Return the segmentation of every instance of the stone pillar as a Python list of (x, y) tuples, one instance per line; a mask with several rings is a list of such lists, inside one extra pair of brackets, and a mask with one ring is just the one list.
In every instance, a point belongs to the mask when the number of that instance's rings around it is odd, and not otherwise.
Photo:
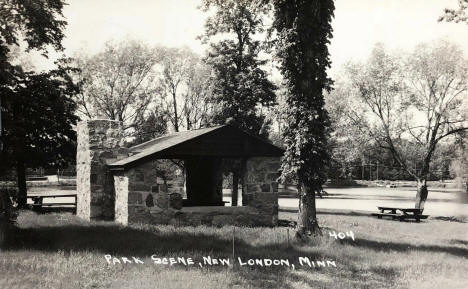
[(128, 225), (128, 209), (129, 187), (129, 176), (123, 172), (117, 172), (112, 176), (114, 177), (115, 197), (115, 221), (123, 225)]
[(80, 122), (77, 126), (77, 157), (76, 161), (77, 169), (77, 215), (82, 218), (87, 220), (94, 219), (114, 220), (114, 204), (115, 200), (114, 181), (111, 172), (107, 169), (107, 164), (127, 156), (127, 150), (123, 148), (122, 127), (120, 121), (104, 120), (90, 120)]
[(278, 222), (278, 186), (277, 179), (279, 176), (280, 158), (276, 157), (256, 157), (248, 159), (245, 165), (244, 179), (243, 182), (243, 205), (256, 208), (261, 212), (258, 222), (259, 224), (266, 225), (276, 226)]

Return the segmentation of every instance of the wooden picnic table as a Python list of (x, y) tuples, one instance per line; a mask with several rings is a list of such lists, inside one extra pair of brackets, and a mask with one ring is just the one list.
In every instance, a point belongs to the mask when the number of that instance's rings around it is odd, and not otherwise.
[(380, 219), (385, 216), (387, 217), (391, 217), (393, 219), (398, 219), (402, 221), (410, 219), (414, 219), (417, 221), (415, 222), (420, 222), (420, 219), (427, 219), (428, 215), (422, 215), (423, 209), (411, 208), (388, 207), (381, 206), (377, 206), (381, 213), (374, 213), (371, 215), (376, 216)]
[[(63, 207), (67, 206), (73, 208), (73, 211), (76, 215), (77, 201), (77, 195), (75, 194), (67, 194), (63, 195), (42, 195), (28, 196), (26, 197), (32, 199), (33, 203), (32, 206), (33, 210), (41, 212), (43, 207)], [(75, 202), (71, 203), (57, 203), (59, 202), (51, 203), (43, 203), (43, 199), (46, 198), (64, 198), (67, 197), (73, 197)]]

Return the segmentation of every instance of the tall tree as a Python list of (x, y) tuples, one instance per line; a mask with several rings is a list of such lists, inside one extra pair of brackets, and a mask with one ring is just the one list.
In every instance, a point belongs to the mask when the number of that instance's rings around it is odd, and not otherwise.
[(325, 167), (329, 158), (327, 151), (329, 128), (329, 117), (324, 105), (324, 92), (331, 90), (332, 81), (327, 75), (326, 71), (330, 66), (328, 47), (332, 34), (331, 20), (334, 14), (334, 4), (332, 0), (274, 0), (274, 18), (273, 27), (277, 33), (276, 49), (280, 64), (280, 68), (288, 89), (288, 93), (286, 101), (287, 125), (283, 130), (284, 139), (286, 150), (282, 165), (282, 178), (291, 177), (297, 180), (300, 197), (298, 219), (296, 235), (301, 239), (320, 231), (316, 215), (315, 194), (321, 192), (322, 186), (326, 180)]
[[(264, 25), (264, 18), (272, 7), (263, 0), (203, 0), (201, 8), (204, 12), (213, 11), (212, 15), (208, 17), (205, 26), (205, 33), (201, 38), (204, 43), (209, 43), (210, 47), (206, 61), (214, 70), (213, 96), (216, 107), (213, 118), (213, 123), (224, 124), (228, 121), (232, 124), (255, 135), (267, 137), (269, 123), (259, 107), (273, 105), (276, 100), (275, 91), (276, 87), (268, 78), (266, 72), (261, 68), (268, 62), (259, 56), (262, 51), (261, 34), (265, 32)], [(242, 166), (240, 162), (226, 162), (226, 172), (232, 171), (233, 175), (232, 189), (233, 195), (233, 205), (237, 204), (237, 195), (240, 172)]]
[(197, 129), (205, 126), (212, 122), (213, 113), (215, 106), (212, 95), (213, 87), (213, 78), (211, 72), (211, 68), (203, 62), (200, 58), (196, 58), (187, 73), (185, 82), (186, 90), (182, 97), (184, 97), (182, 114), (185, 121), (185, 125), (188, 130), (193, 129)]
[(28, 48), (41, 51), (43, 55), (47, 55), (47, 46), (51, 45), (55, 50), (60, 51), (64, 49), (61, 43), (63, 36), (63, 30), (67, 23), (63, 18), (62, 10), (65, 4), (63, 0), (41, 0), (33, 1), (11, 0), (5, 0), (0, 2), (0, 19), (2, 19), (2, 25), (0, 25), (0, 152), (2, 145), (2, 129), (1, 125), (2, 111), (2, 100), (5, 94), (10, 92), (10, 86), (15, 80), (19, 68), (11, 64), (9, 54), (11, 45), (18, 45), (20, 40), (24, 40)]
[[(466, 153), (466, 144), (468, 141), (468, 134), (465, 132), (458, 142), (457, 141), (458, 147), (457, 158), (452, 165), (452, 169), (454, 170), (456, 177), (459, 182), (463, 182), (465, 187), (466, 192), (468, 192), (468, 153)], [(468, 0), (459, 0), (458, 3), (459, 6), (458, 9), (452, 9), (446, 8), (443, 15), (439, 19), (439, 21), (456, 22), (456, 23), (463, 22), (468, 24), (468, 16), (466, 12), (468, 8)], [(468, 105), (465, 106), (468, 107)]]
[(19, 192), (18, 199), (19, 206), (25, 206), (27, 193), (26, 184), (26, 167), (50, 167), (59, 168), (64, 166), (76, 156), (76, 134), (73, 127), (78, 119), (75, 115), (76, 105), (72, 97), (78, 92), (78, 87), (72, 82), (68, 68), (60, 66), (56, 69), (48, 72), (38, 73), (31, 72), (23, 73), (22, 77), (18, 76), (11, 88), (10, 93), (3, 95), (5, 99), (2, 103), (4, 111), (3, 117), (4, 129), (4, 150), (2, 154), (2, 162), (12, 163), (16, 168)]
[(157, 92), (155, 65), (162, 59), (160, 49), (150, 47), (133, 39), (116, 43), (111, 41), (106, 43), (103, 51), (93, 56), (80, 55), (75, 58), (79, 71), (76, 79), (82, 83), (81, 91), (77, 99), (79, 115), (86, 118), (104, 117), (114, 120), (118, 120), (124, 122), (124, 128), (128, 131), (136, 126), (141, 121)]
[(180, 128), (181, 116), (180, 99), (179, 95), (181, 92), (184, 80), (192, 63), (193, 53), (187, 49), (171, 48), (165, 50), (162, 65), (162, 77), (160, 81), (162, 88), (163, 98), (166, 104), (166, 112), (169, 119), (173, 126), (175, 132), (178, 132)]
[(64, 0), (40, 0), (34, 1), (12, 0), (3, 0), (0, 4), (0, 17), (2, 20), (2, 24), (0, 28), (0, 55), (3, 61), (7, 61), (6, 58), (9, 50), (8, 46), (13, 44), (18, 45), (20, 39), (24, 40), (27, 44), (29, 49), (33, 49), (41, 51), (45, 55), (47, 55), (47, 45), (51, 45), (58, 51), (64, 50), (61, 42), (63, 38), (63, 30), (67, 23), (63, 18), (62, 10), (65, 4)]
[[(362, 133), (362, 127), (350, 122), (347, 118), (343, 118), (343, 114), (354, 108), (353, 112), (361, 104), (350, 100), (349, 98), (342, 96), (347, 94), (350, 89), (349, 85), (340, 76), (335, 77), (334, 88), (331, 92), (325, 95), (326, 104), (326, 108), (329, 113), (331, 124), (331, 130), (329, 142), (331, 161), (330, 167), (328, 171), (330, 178), (345, 178), (349, 176), (352, 166), (358, 163), (362, 166), (366, 163), (369, 164), (371, 156), (377, 155), (381, 152), (376, 151), (371, 139)], [(364, 174), (361, 170), (361, 179)]]
[[(67, 84), (56, 79), (48, 79), (52, 75), (44, 74), (24, 73), (21, 67), (11, 63), (10, 47), (18, 44), (22, 39), (27, 45), (27, 49), (40, 50), (45, 57), (48, 53), (48, 46), (52, 46), (57, 51), (62, 51), (63, 30), (67, 24), (63, 17), (62, 11), (65, 4), (63, 0), (40, 0), (34, 1), (12, 0), (5, 0), (0, 2), (0, 18), (3, 22), (0, 26), (0, 151), (1, 163), (10, 162), (17, 169), (20, 198), (20, 206), (25, 204), (26, 189), (24, 171), (25, 162), (21, 159), (28, 159), (28, 155), (21, 155), (22, 151), (36, 147), (36, 152), (41, 142), (35, 143), (29, 141), (36, 140), (37, 134), (31, 130), (35, 129), (39, 132), (44, 129), (35, 124), (43, 124), (42, 117), (38, 107), (54, 96), (45, 97), (45, 101), (40, 98), (33, 100), (34, 96), (27, 97), (27, 93), (32, 93), (36, 96), (43, 96), (41, 92), (37, 92), (41, 86), (58, 91), (68, 91)], [(11, 113), (18, 112), (17, 107), (24, 107), (24, 114), (29, 116), (28, 120), (19, 115), (19, 119), (11, 120)], [(59, 104), (51, 104), (41, 108), (50, 110), (45, 113), (46, 115)], [(57, 138), (51, 137), (50, 146), (61, 147), (61, 142), (53, 143)], [(19, 143), (16, 148), (14, 139), (26, 137), (25, 143)], [(63, 69), (59, 67), (56, 72), (50, 74), (62, 74)], [(59, 128), (64, 129), (63, 134), (67, 135), (67, 128)], [(21, 131), (32, 135), (21, 135)], [(49, 137), (45, 133), (42, 138)], [(29, 123), (20, 123), (25, 120)], [(62, 115), (59, 108), (58, 114)], [(21, 125), (29, 125), (22, 128)], [(30, 101), (37, 101), (37, 104)], [(20, 130), (17, 135), (16, 130)], [(53, 129), (57, 129), (56, 125)]]
[(262, 50), (261, 43), (258, 39), (264, 31), (264, 18), (271, 7), (260, 0), (230, 0), (226, 1), (212, 0), (203, 0), (201, 9), (206, 12), (214, 10), (212, 16), (208, 17), (205, 26), (205, 33), (201, 38), (204, 43), (210, 43), (210, 48), (206, 62), (213, 67), (214, 75), (214, 85), (213, 89), (214, 99), (218, 106), (214, 119), (216, 123), (223, 124), (229, 119), (233, 120), (239, 127), (256, 135), (264, 133), (263, 129), (265, 117), (258, 109), (259, 106), (268, 106), (274, 103), (276, 98), (275, 93), (276, 86), (269, 80), (266, 73), (262, 68), (267, 62), (259, 57)]
[(200, 57), (186, 46), (182, 48), (168, 48), (164, 49), (164, 56), (160, 66), (161, 73), (158, 82), (161, 88), (162, 105), (166, 114), (167, 118), (176, 132), (182, 129), (192, 129), (199, 128), (208, 124), (211, 119), (212, 108), (213, 104), (212, 97), (212, 80), (210, 67), (203, 63)]
[(447, 41), (438, 41), (430, 44), (422, 44), (416, 47), (414, 51), (402, 60), (389, 54), (382, 45), (377, 45), (366, 64), (353, 64), (348, 69), (348, 75), (355, 90), (348, 91), (356, 96), (356, 101), (361, 102), (364, 107), (362, 111), (355, 111), (351, 109), (344, 115), (354, 124), (362, 128), (362, 133), (371, 136), (379, 146), (389, 150), (399, 165), (416, 180), (418, 184), (415, 207), (423, 209), (428, 194), (427, 181), (430, 175), (430, 165), (439, 144), (448, 138), (464, 131), (468, 128), (468, 120), (466, 112), (463, 108), (468, 88), (468, 63), (464, 58), (460, 49)]

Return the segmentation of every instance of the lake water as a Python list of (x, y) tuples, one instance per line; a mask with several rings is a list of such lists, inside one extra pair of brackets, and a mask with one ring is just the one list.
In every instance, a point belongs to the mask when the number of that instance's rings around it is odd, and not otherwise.
[[(416, 192), (415, 188), (388, 188), (374, 187), (370, 188), (367, 187), (363, 188), (327, 188), (328, 195), (323, 197), (323, 199), (317, 198), (316, 203), (317, 209), (354, 210), (376, 212), (378, 206), (401, 207), (413, 208)], [(468, 216), (468, 194), (454, 190), (440, 189), (430, 189), (425, 206), (424, 213), (432, 216)], [(279, 198), (279, 204), (280, 208), (297, 208), (299, 203), (298, 198)], [(230, 197), (224, 197), (223, 199), (230, 202)]]
[[(377, 206), (414, 207), (414, 202), (416, 191), (414, 188), (399, 188), (366, 187), (362, 188), (327, 188), (326, 191), (330, 194), (321, 199), (317, 197), (317, 209), (354, 210), (374, 212), (377, 211)], [(424, 213), (433, 216), (468, 216), (468, 194), (454, 190), (442, 189), (429, 189), (429, 194), (425, 206)], [(74, 194), (76, 191), (57, 187), (35, 187), (29, 188), (28, 195), (44, 195), (53, 194), (57, 195), (66, 194)], [(280, 208), (298, 208), (298, 198), (279, 198), (279, 204)], [(57, 198), (55, 199), (45, 199), (44, 202), (74, 202), (73, 198)], [(222, 199), (227, 202), (226, 206), (230, 206), (231, 196), (226, 196)], [(239, 199), (238, 203), (241, 204), (241, 194), (239, 194)]]

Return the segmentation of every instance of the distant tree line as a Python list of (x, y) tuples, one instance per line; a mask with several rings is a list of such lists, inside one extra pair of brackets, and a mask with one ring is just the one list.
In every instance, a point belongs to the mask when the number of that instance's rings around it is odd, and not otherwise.
[(81, 119), (106, 118), (123, 122), (126, 134), (135, 144), (148, 140), (165, 133), (170, 129), (175, 132), (185, 129), (195, 129), (206, 125), (211, 122), (211, 116), (213, 109), (211, 71), (198, 55), (187, 48), (178, 48), (152, 47), (140, 41), (132, 40), (125, 40), (120, 42), (108, 41), (102, 51), (94, 55), (79, 54), (75, 58), (75, 64), (78, 69), (74, 79), (81, 84), (81, 90), (77, 96), (78, 114)]
[[(345, 148), (350, 144), (343, 143), (331, 149), (332, 156), (330, 164), (328, 168), (328, 178), (334, 179), (375, 180), (414, 180), (414, 177), (405, 170), (400, 165), (387, 150), (371, 144), (361, 148), (356, 156), (348, 155)], [(456, 178), (458, 175), (454, 166), (456, 162), (458, 149), (456, 144), (443, 144), (436, 152), (430, 166), (430, 172), (427, 180), (448, 180)], [(422, 162), (415, 156), (411, 161), (410, 167), (416, 169), (422, 167)]]
[(345, 167), (357, 162), (365, 163), (369, 159), (379, 160), (385, 165), (396, 166), (405, 172), (404, 177), (410, 174), (418, 183), (418, 190), (415, 207), (423, 208), (428, 194), (426, 181), (437, 176), (450, 174), (450, 161), (457, 158), (456, 152), (461, 143), (456, 140), (461, 139), (468, 127), (468, 97), (468, 63), (459, 47), (445, 40), (438, 40), (430, 43), (423, 43), (417, 46), (409, 53), (394, 53), (388, 50), (381, 44), (376, 44), (367, 62), (346, 64), (342, 75), (335, 81), (335, 89), (327, 97), (327, 105), (332, 117), (333, 130), (331, 152), (335, 161)]

